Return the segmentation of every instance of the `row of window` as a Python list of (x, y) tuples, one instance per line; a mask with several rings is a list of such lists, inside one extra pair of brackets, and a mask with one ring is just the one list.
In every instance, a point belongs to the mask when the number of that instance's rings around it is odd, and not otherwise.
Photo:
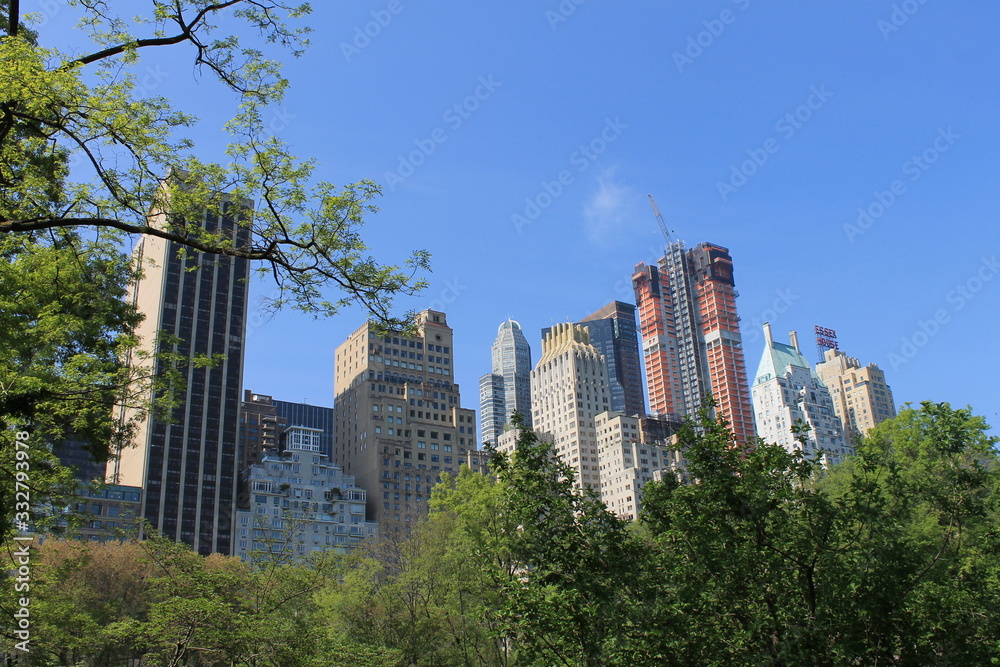
[(103, 515), (112, 517), (125, 516), (134, 516), (134, 510), (130, 507), (125, 507), (123, 513), (121, 507), (116, 505), (105, 506), (98, 504), (89, 505), (89, 508), (87, 503), (80, 503), (77, 507), (77, 512), (83, 514), (87, 514), (89, 509), (89, 513), (95, 516), (99, 516)]

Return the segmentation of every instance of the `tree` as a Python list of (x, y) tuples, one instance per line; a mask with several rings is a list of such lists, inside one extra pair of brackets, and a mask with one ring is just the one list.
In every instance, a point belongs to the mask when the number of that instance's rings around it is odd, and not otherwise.
[(907, 410), (874, 430), (862, 443), (855, 458), (825, 474), (815, 461), (761, 441), (737, 451), (724, 428), (702, 412), (697, 431), (689, 426), (680, 437), (688, 462), (688, 484), (672, 478), (646, 486), (642, 519), (653, 538), (652, 568), (661, 573), (652, 609), (661, 626), (673, 631), (645, 637), (679, 664), (855, 665), (989, 664), (997, 649), (998, 561), (998, 475), (996, 441), (985, 436), (985, 424), (967, 412), (925, 402), (921, 411)]
[(823, 479), (821, 485), (849, 515), (848, 529), (857, 537), (844, 557), (845, 575), (839, 585), (853, 591), (855, 652), (867, 661), (882, 664), (988, 664), (995, 659), (1000, 642), (1000, 586), (1000, 457), (996, 448), (999, 439), (987, 435), (987, 423), (968, 409), (953, 409), (949, 404), (924, 401), (919, 409), (907, 407), (894, 419), (881, 423), (862, 440), (855, 457)]
[(576, 471), (559, 457), (550, 443), (540, 441), (517, 414), (511, 420), (519, 431), (515, 451), (509, 456), (497, 453), (491, 459), (491, 469), (496, 473), (501, 489), (497, 512), (508, 527), (510, 537), (503, 545), (506, 568), (514, 575), (501, 586), (499, 614), (503, 633), (514, 645), (517, 664), (572, 665), (622, 664), (633, 657), (634, 602), (638, 597), (635, 588), (638, 554), (625, 522), (610, 512), (593, 489), (581, 490), (575, 483)]
[[(84, 442), (96, 462), (106, 461), (110, 452), (126, 443), (135, 423), (153, 409), (168, 409), (172, 403), (171, 387), (178, 385), (178, 368), (205, 360), (182, 360), (164, 353), (167, 371), (155, 379), (141, 370), (142, 353), (135, 349), (134, 329), (141, 317), (124, 298), (132, 272), (129, 260), (104, 238), (85, 239), (71, 230), (53, 230), (49, 237), (32, 240), (25, 235), (0, 237), (0, 336), (5, 341), (0, 352), (0, 490), (4, 499), (14, 499), (15, 471), (24, 471), (33, 513), (30, 520), (38, 528), (53, 518), (52, 507), (65, 506), (78, 489), (71, 473), (61, 467), (53, 451), (71, 439)], [(27, 435), (28, 460), (18, 466), (14, 444), (18, 430)], [(10, 503), (0, 515), (0, 536), (6, 535), (11, 520)], [(113, 419), (115, 405), (135, 409), (131, 420)], [(156, 405), (149, 405), (144, 398), (155, 387), (160, 398)], [(137, 364), (122, 363), (130, 353)]]
[[(329, 641), (318, 618), (313, 596), (339, 572), (335, 558), (290, 566), (269, 563), (260, 568), (249, 567), (237, 559), (215, 554), (204, 558), (179, 544), (156, 538), (141, 542), (134, 540), (104, 543), (49, 539), (33, 551), (31, 588), (31, 652), (23, 657), (25, 664), (108, 667), (127, 663), (159, 665), (230, 665), (292, 667), (319, 664), (338, 664), (337, 660), (323, 661), (325, 651), (352, 650), (354, 645)], [(23, 595), (8, 588), (0, 598), (0, 607), (9, 619), (18, 606), (14, 600)], [(8, 636), (4, 650), (10, 650), (12, 642)]]
[[(381, 265), (368, 255), (358, 230), (380, 190), (371, 180), (339, 188), (313, 178), (315, 162), (292, 157), (286, 144), (269, 132), (264, 119), (269, 106), (279, 104), (289, 83), (281, 76), (279, 63), (259, 46), (245, 44), (237, 34), (220, 34), (214, 22), (236, 20), (259, 34), (266, 45), (284, 47), (297, 57), (307, 45), (308, 28), (289, 25), (309, 13), (308, 4), (295, 5), (279, 0), (157, 0), (150, 15), (122, 19), (106, 0), (79, 0), (81, 23), (93, 39), (93, 51), (80, 56), (38, 46), (34, 34), (20, 27), (19, 2), (3, 1), (8, 29), (0, 47), (0, 232), (9, 233), (80, 227), (158, 236), (199, 251), (260, 261), (260, 272), (273, 274), (279, 289), (274, 306), (288, 305), (327, 316), (350, 302), (361, 302), (383, 325), (404, 328), (411, 319), (391, 316), (392, 295), (417, 291), (425, 284), (412, 273), (427, 268), (428, 253), (418, 250), (406, 263), (406, 269)], [(143, 96), (136, 84), (135, 69), (147, 49), (163, 46), (188, 50), (197, 69), (215, 77), (233, 96), (237, 112), (225, 128), (231, 137), (226, 165), (198, 158), (194, 144), (179, 134), (195, 122), (193, 115), (174, 109), (165, 97)], [(229, 236), (188, 224), (208, 210), (217, 214), (226, 200), (258, 202), (254, 214), (240, 222), (249, 231), (247, 243), (235, 243)], [(86, 167), (86, 177), (69, 171), (67, 157), (76, 151)], [(147, 217), (152, 209), (165, 210), (161, 223)], [(341, 289), (341, 295), (330, 296), (329, 284)]]
[[(489, 556), (474, 548), (465, 529), (464, 513), (437, 510), (417, 525), (411, 537), (401, 540), (391, 536), (346, 559), (344, 576), (320, 596), (320, 604), (332, 636), (338, 636), (346, 641), (396, 653), (400, 664), (486, 666), (506, 664), (495, 613), (499, 592), (491, 571), (484, 562)], [(480, 507), (489, 499), (492, 481), (465, 468), (458, 476), (458, 494)]]
[[(139, 656), (129, 644), (118, 640), (107, 628), (127, 618), (140, 618), (146, 614), (150, 600), (150, 579), (154, 573), (137, 543), (104, 544), (71, 540), (49, 539), (33, 551), (31, 588), (26, 592), (31, 600), (32, 625), (30, 652), (21, 656), (25, 663), (33, 665), (115, 665)], [(9, 599), (4, 599), (2, 606), (6, 616), (14, 612)]]
[[(8, 508), (14, 489), (13, 432), (26, 428), (34, 441), (32, 485), (36, 502), (59, 495), (68, 478), (48, 451), (70, 437), (84, 441), (96, 461), (103, 461), (128, 439), (132, 426), (151, 410), (169, 410), (185, 359), (167, 358), (153, 378), (140, 349), (169, 349), (169, 344), (140, 347), (134, 333), (141, 316), (123, 297), (143, 268), (132, 264), (127, 247), (139, 234), (165, 238), (190, 251), (251, 259), (278, 283), (270, 307), (287, 306), (318, 315), (333, 315), (348, 303), (361, 303), (384, 328), (405, 328), (412, 325), (410, 315), (393, 316), (393, 296), (419, 291), (426, 283), (416, 275), (428, 268), (428, 253), (419, 250), (400, 267), (380, 264), (368, 254), (359, 229), (380, 189), (366, 179), (341, 188), (315, 178), (316, 162), (296, 159), (278, 137), (269, 134), (264, 120), (271, 105), (279, 105), (287, 85), (277, 59), (282, 53), (301, 54), (309, 28), (292, 26), (310, 11), (308, 6), (273, 0), (156, 0), (148, 14), (133, 17), (134, 7), (105, 0), (75, 0), (81, 27), (91, 38), (91, 50), (68, 52), (44, 46), (18, 0), (0, 0), (0, 159), (0, 336), (6, 342), (0, 358), (0, 491)], [(160, 96), (146, 94), (137, 83), (136, 71), (145, 53), (160, 46), (189, 54), (197, 71), (215, 78), (234, 103), (234, 116), (225, 128), (231, 138), (224, 163), (200, 158), (195, 145), (183, 135), (197, 119)], [(234, 235), (189, 223), (209, 212), (218, 215), (229, 202), (255, 202), (254, 213), (238, 217), (242, 231)], [(126, 421), (112, 417), (112, 406), (129, 408)], [(10, 511), (0, 517), (0, 536), (8, 533)], [(238, 33), (242, 28), (259, 36), (250, 42)], [(235, 29), (231, 35), (217, 29), (219, 22)], [(148, 405), (148, 396), (158, 396), (158, 404)]]

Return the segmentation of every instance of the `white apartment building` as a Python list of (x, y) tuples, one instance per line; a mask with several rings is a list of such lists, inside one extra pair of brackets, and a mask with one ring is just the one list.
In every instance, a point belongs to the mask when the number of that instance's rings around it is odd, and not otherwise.
[(315, 551), (335, 550), (344, 554), (367, 538), (377, 536), (378, 524), (366, 520), (366, 491), (356, 486), (354, 476), (345, 474), (320, 451), (321, 430), (292, 425), (282, 436), (285, 449), (280, 455), (268, 453), (259, 464), (252, 465), (244, 474), (249, 496), (249, 509), (236, 511), (236, 535), (234, 555), (248, 561), (271, 554), (275, 557), (300, 559)]
[[(819, 457), (825, 466), (835, 465), (853, 453), (853, 448), (847, 444), (828, 389), (801, 352), (796, 332), (790, 332), (790, 344), (776, 343), (772, 337), (770, 324), (764, 324), (765, 348), (751, 389), (757, 434), (767, 442), (779, 444), (789, 451), (801, 450), (805, 455)], [(803, 444), (792, 431), (792, 426), (801, 421), (810, 427)]]

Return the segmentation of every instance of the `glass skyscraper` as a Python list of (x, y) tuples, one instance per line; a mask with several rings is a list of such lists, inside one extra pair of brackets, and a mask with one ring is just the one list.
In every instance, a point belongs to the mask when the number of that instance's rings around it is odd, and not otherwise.
[(492, 347), (492, 373), (483, 376), (480, 380), (480, 391), (482, 442), (496, 443), (497, 438), (514, 413), (518, 412), (524, 417), (525, 425), (531, 426), (531, 402), (530, 375), (532, 368), (530, 347), (518, 322), (509, 319), (500, 325), (497, 336)]
[[(142, 516), (166, 537), (186, 543), (201, 554), (231, 553), (237, 474), (238, 411), (241, 399), (249, 268), (248, 260), (196, 252), (184, 252), (180, 245), (154, 236), (144, 236), (137, 250), (137, 260), (143, 263), (143, 275), (133, 286), (133, 301), (146, 318), (137, 330), (145, 347), (151, 353), (156, 347), (160, 330), (173, 338), (160, 346), (183, 357), (224, 355), (224, 360), (211, 367), (190, 365), (183, 369), (186, 387), (168, 421), (149, 416), (136, 431), (133, 447), (124, 448), (108, 467), (108, 481), (143, 488)], [(225, 201), (220, 217), (207, 212), (197, 223), (210, 231), (231, 234), (237, 246), (248, 243), (248, 229), (235, 222), (251, 205)], [(149, 370), (161, 374), (160, 360)]]
[(611, 410), (632, 416), (645, 414), (645, 406), (638, 338), (634, 305), (616, 301), (609, 304), (577, 323), (589, 330), (590, 342), (605, 357), (611, 393)]
[(300, 426), (319, 430), (319, 445), (321, 453), (332, 458), (333, 454), (334, 408), (279, 400), (273, 400), (277, 416), (285, 420), (289, 426)]

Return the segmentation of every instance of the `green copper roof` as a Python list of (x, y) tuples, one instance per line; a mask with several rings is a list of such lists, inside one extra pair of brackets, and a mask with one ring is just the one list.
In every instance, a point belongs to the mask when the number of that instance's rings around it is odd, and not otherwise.
[(772, 342), (764, 351), (755, 376), (754, 385), (778, 377), (783, 377), (792, 365), (809, 369), (811, 375), (818, 378), (813, 367), (803, 355), (791, 345), (777, 342)]

